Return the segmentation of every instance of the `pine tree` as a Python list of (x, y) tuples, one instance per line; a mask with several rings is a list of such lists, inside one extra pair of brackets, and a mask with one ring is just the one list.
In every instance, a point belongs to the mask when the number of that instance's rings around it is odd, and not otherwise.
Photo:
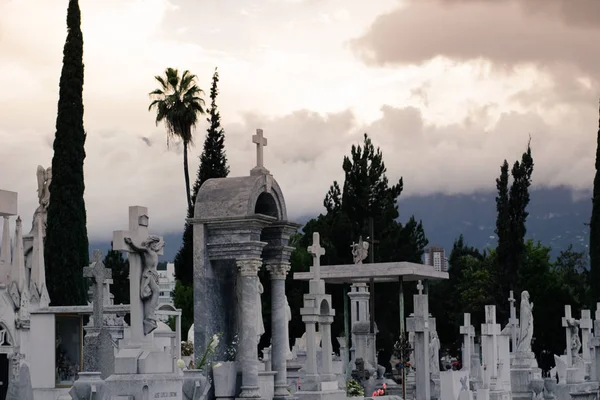
[[(218, 94), (218, 89), (219, 75), (215, 68), (210, 93), (211, 103), (207, 120), (210, 125), (205, 139), (203, 151), (200, 157), (200, 164), (197, 173), (197, 177), (193, 187), (193, 192), (191, 204), (188, 208), (187, 217), (191, 219), (194, 215), (194, 207), (197, 194), (202, 184), (207, 180), (213, 178), (220, 178), (227, 177), (229, 170), (224, 148), (224, 131), (221, 125), (221, 119), (216, 102)], [(185, 287), (193, 284), (193, 226), (186, 222), (183, 237), (183, 243), (174, 260), (176, 277)]]
[(80, 11), (78, 0), (70, 0), (68, 5), (67, 24), (68, 33), (63, 53), (63, 65), (61, 75), (52, 167), (53, 180), (49, 188), (51, 200), (48, 209), (45, 249), (46, 276), (49, 294), (53, 305), (61, 306), (86, 304), (87, 299), (82, 269), (89, 264), (89, 255), (84, 196), (84, 176), (83, 167), (85, 156), (85, 145), (86, 135), (83, 124), (83, 89), (84, 77), (83, 54), (83, 39), (80, 27)]
[(596, 171), (594, 181), (592, 203), (592, 211), (590, 223), (589, 252), (590, 259), (591, 289), (591, 303), (594, 304), (600, 300), (600, 214), (600, 120), (599, 123), (599, 128), (597, 136), (597, 147), (595, 163), (595, 167)]

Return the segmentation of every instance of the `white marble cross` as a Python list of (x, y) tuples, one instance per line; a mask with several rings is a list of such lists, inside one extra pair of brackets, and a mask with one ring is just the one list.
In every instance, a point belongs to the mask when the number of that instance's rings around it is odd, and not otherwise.
[(422, 292), (424, 287), (421, 280), (418, 280), (418, 283), (416, 287), (418, 291), (418, 294), (421, 295), (424, 293)]
[(591, 361), (591, 355), (590, 348), (592, 333), (593, 322), (591, 318), (591, 313), (589, 309), (585, 309), (581, 311), (580, 328), (582, 332), (582, 341), (583, 357), (585, 361)]
[(93, 260), (89, 267), (83, 267), (83, 277), (93, 279), (94, 292), (93, 301), (93, 309), (94, 327), (101, 328), (103, 323), (104, 291), (104, 283), (106, 279), (112, 278), (112, 270), (105, 268), (102, 259), (102, 250), (94, 250), (93, 255)]
[(256, 144), (257, 153), (256, 155), (257, 159), (257, 163), (256, 168), (264, 168), (263, 149), (267, 144), (267, 139), (263, 137), (263, 129), (256, 129), (257, 134), (252, 136), (252, 142)]
[(572, 365), (571, 340), (572, 341), (571, 329), (569, 325), (569, 321), (572, 320), (571, 309), (571, 305), (565, 305), (565, 315), (562, 319), (562, 327), (566, 327), (566, 344), (567, 342), (566, 348), (567, 366), (571, 367)]
[[(142, 269), (142, 261), (140, 256), (125, 242), (125, 238), (130, 238), (135, 245), (138, 246), (149, 237), (148, 226), (149, 220), (147, 207), (137, 206), (129, 206), (129, 231), (115, 231), (113, 234), (113, 250), (127, 252), (130, 268), (129, 276), (130, 284), (130, 319), (131, 339), (132, 343), (141, 343), (144, 341), (143, 314), (143, 304), (140, 296), (140, 292)], [(157, 254), (162, 255), (164, 251), (161, 249)]]
[(325, 249), (320, 246), (320, 237), (318, 232), (313, 232), (313, 240), (312, 245), (308, 247), (308, 252), (312, 255), (313, 261), (313, 265), (311, 269), (313, 273), (313, 280), (320, 280), (320, 257), (325, 255)]
[(461, 370), (469, 370), (470, 368), (472, 344), (471, 341), (475, 334), (474, 328), (471, 324), (471, 317), (470, 313), (464, 313), (464, 325), (460, 327), (460, 332), (464, 338), (464, 354), (462, 360), (463, 365)]
[(485, 361), (484, 361), (489, 372), (489, 377), (497, 377), (498, 373), (498, 355), (497, 336), (501, 333), (500, 325), (496, 323), (496, 309), (495, 305), (485, 305), (485, 323), (481, 325), (481, 334), (486, 343), (485, 356)]
[(510, 314), (509, 323), (511, 332), (511, 336), (512, 346), (511, 348), (513, 353), (517, 350), (517, 330), (519, 326), (519, 320), (516, 315), (516, 310), (514, 294), (512, 290), (508, 293), (510, 294), (508, 299), (510, 303)]

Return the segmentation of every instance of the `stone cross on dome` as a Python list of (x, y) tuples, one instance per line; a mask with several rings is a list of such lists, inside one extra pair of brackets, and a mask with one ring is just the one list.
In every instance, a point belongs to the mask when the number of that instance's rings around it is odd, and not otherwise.
[(252, 141), (256, 146), (256, 165), (251, 171), (251, 175), (269, 174), (269, 172), (264, 166), (264, 155), (263, 151), (267, 144), (267, 139), (263, 135), (263, 129), (257, 129), (256, 134), (252, 136)]

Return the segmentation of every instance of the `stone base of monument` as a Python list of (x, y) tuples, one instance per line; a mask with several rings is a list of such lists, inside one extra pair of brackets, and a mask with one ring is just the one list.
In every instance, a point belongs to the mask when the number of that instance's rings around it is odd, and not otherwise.
[(295, 397), (299, 400), (346, 400), (346, 391), (338, 389), (338, 381), (329, 381), (331, 382), (307, 383), (303, 383), (301, 389), (295, 393)]
[(511, 374), (511, 383), (512, 393), (513, 399), (525, 398), (530, 399), (531, 395), (530, 382), (536, 377), (541, 377), (541, 369), (537, 368), (512, 368), (510, 372)]
[(162, 374), (138, 374), (112, 375), (105, 380), (105, 385), (110, 397), (122, 396), (131, 400), (161, 399), (162, 400), (178, 400), (182, 399), (182, 392), (183, 378), (177, 374)]
[(134, 347), (130, 348), (125, 347), (120, 349), (115, 357), (115, 366), (114, 368), (115, 374), (146, 374), (169, 373), (173, 373), (173, 360), (171, 355), (165, 352), (161, 352), (152, 350), (146, 350)]
[(570, 400), (574, 399), (587, 400), (598, 400), (598, 390), (599, 386), (598, 382), (587, 381), (587, 382), (576, 383), (570, 384), (557, 384), (555, 395), (556, 395), (556, 400)]
[(430, 387), (430, 395), (432, 400), (436, 400), (441, 398), (440, 387), (440, 376), (436, 374), (437, 375), (432, 375), (430, 382), (431, 386)]

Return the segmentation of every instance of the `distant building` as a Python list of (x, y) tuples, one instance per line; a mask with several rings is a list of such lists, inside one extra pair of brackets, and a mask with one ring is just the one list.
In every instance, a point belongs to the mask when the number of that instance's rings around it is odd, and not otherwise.
[(168, 304), (174, 306), (175, 275), (174, 267), (174, 263), (160, 263), (157, 267), (157, 271), (159, 275), (159, 286), (160, 290), (159, 295), (159, 308), (163, 305)]
[(425, 265), (429, 265), (433, 266), (435, 271), (448, 272), (448, 264), (444, 248), (437, 246), (430, 246), (429, 248), (425, 249), (423, 262)]

